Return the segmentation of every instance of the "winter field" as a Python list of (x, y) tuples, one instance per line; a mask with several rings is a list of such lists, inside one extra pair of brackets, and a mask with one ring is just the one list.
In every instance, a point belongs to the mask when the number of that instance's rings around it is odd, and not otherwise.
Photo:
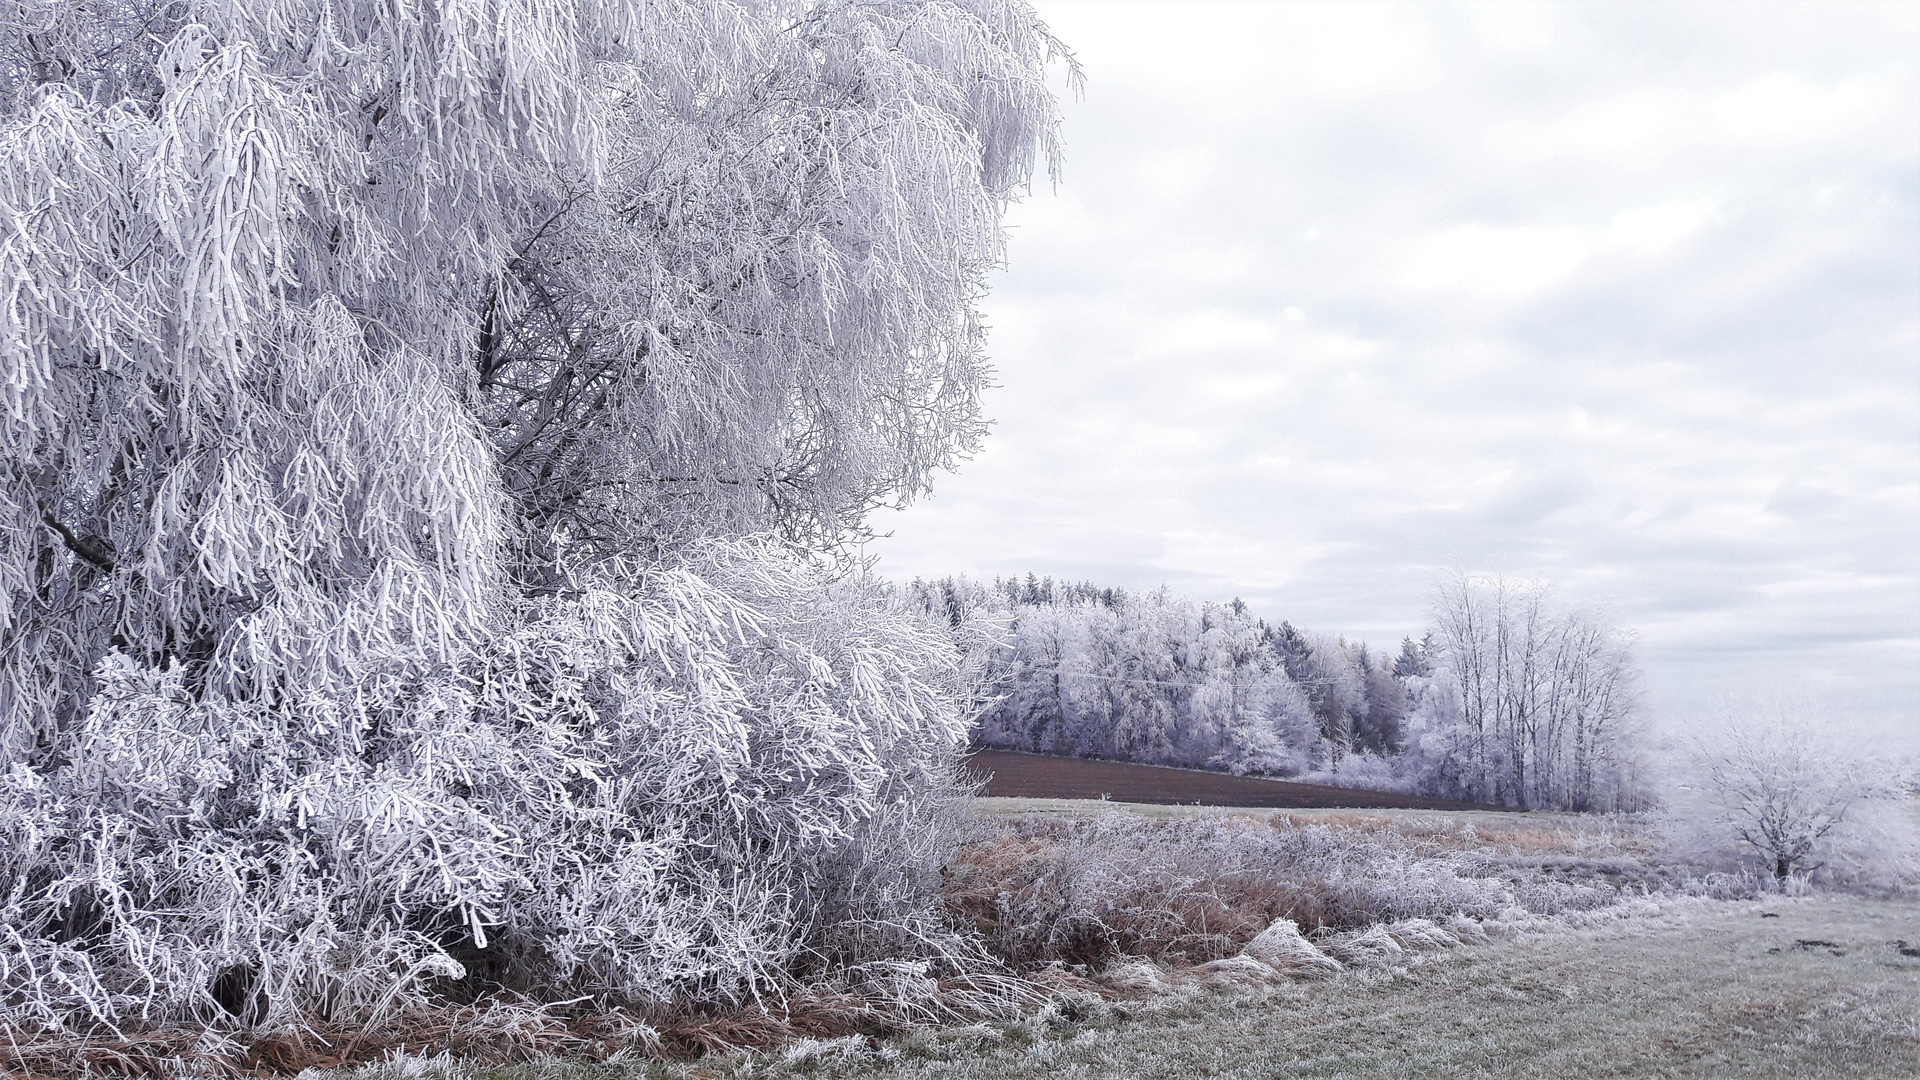
[[(624, 1057), (471, 1068), (417, 1057), (332, 1075), (353, 1080), (470, 1080), (851, 1077), (901, 1078), (1412, 1077), (1911, 1077), (1920, 1075), (1920, 898), (1842, 893), (1758, 894), (1727, 876), (1689, 877), (1692, 868), (1669, 861), (1654, 823), (1631, 817), (1404, 810), (1255, 810), (1044, 799), (981, 798), (949, 877), (949, 900), (1055, 1000), (1017, 1020), (857, 1032), (673, 1062)], [(1275, 909), (1293, 916), (1322, 956), (1343, 958), (1338, 972), (1245, 964), (1239, 948)], [(1112, 936), (1103, 945), (1070, 932), (1095, 907)], [(1416, 909), (1424, 902), (1448, 936), (1422, 935)], [(992, 891), (1003, 895), (999, 905), (968, 903)], [(1285, 867), (1262, 873), (1248, 854)]]
[[(1411, 959), (1401, 970), (1355, 972), (1327, 981), (1213, 991), (1191, 986), (1161, 998), (1113, 1001), (1047, 1014), (1022, 1023), (924, 1031), (876, 1044), (860, 1038), (797, 1044), (776, 1052), (666, 1065), (538, 1065), (468, 1071), (415, 1064), (350, 1073), (357, 1080), (422, 1076), (484, 1080), (849, 1077), (1006, 1080), (1018, 1077), (1100, 1078), (1449, 1077), (1611, 1077), (1896, 1078), (1920, 1075), (1920, 960), (1887, 945), (1920, 925), (1920, 904), (1843, 896), (1768, 901), (1676, 902), (1655, 912), (1583, 928), (1558, 928)], [(1837, 950), (1794, 946), (1810, 938), (1835, 941)]]

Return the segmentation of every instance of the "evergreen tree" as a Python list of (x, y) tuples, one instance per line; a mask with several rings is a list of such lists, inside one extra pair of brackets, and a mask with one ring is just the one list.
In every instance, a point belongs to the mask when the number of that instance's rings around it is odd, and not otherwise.
[(1392, 674), (1397, 678), (1424, 677), (1433, 673), (1427, 645), (1431, 638), (1430, 632), (1426, 641), (1417, 644), (1410, 636), (1403, 638), (1399, 655), (1393, 662)]

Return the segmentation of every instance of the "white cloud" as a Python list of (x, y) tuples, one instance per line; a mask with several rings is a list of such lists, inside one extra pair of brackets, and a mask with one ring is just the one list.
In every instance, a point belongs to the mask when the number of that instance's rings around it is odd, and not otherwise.
[(1422, 291), (1458, 292), (1503, 299), (1521, 298), (1556, 286), (1572, 276), (1588, 258), (1594, 247), (1592, 236), (1580, 229), (1562, 226), (1490, 226), (1477, 223), (1452, 224), (1414, 243), (1406, 262), (1405, 280), (1410, 287)]
[(1150, 153), (1142, 154), (1134, 168), (1137, 179), (1142, 183), (1142, 194), (1155, 198), (1178, 198), (1193, 194), (1215, 174), (1216, 164), (1211, 154), (1190, 149)]
[(1629, 208), (1615, 214), (1606, 229), (1595, 238), (1594, 250), (1605, 252), (1619, 252), (1646, 257), (1668, 254), (1678, 245), (1701, 231), (1715, 214), (1716, 204), (1712, 199), (1676, 199), (1649, 206)]
[(1701, 231), (1711, 219), (1717, 206), (1713, 199), (1676, 199), (1619, 211), (1601, 228), (1588, 228), (1560, 225), (1492, 226), (1476, 222), (1449, 225), (1413, 242), (1405, 261), (1404, 282), (1416, 291), (1457, 293), (1513, 301), (1561, 287), (1600, 257), (1620, 256), (1644, 259), (1665, 256)]
[(1477, 35), (1481, 45), (1494, 54), (1542, 55), (1553, 49), (1565, 36), (1556, 5), (1494, 2), (1462, 4), (1460, 10), (1466, 22)]
[(1402, 6), (1388, 3), (1354, 2), (1339, 4), (1300, 5), (1290, 13), (1285, 40), (1272, 40), (1275, 64), (1293, 66), (1298, 78), (1317, 94), (1332, 97), (1375, 95), (1423, 87), (1433, 78), (1434, 48), (1427, 25), (1409, 16)]
[(1805, 683), (1858, 712), (1913, 721), (1920, 696), (1920, 15), (1920, 6), (1078, 4), (1041, 1), (1041, 12), (1088, 64), (1088, 100), (1068, 108), (1066, 186), (1017, 208), (1010, 267), (986, 302), (1001, 387), (987, 399), (997, 424), (985, 451), (914, 509), (873, 522), (897, 535), (873, 546), (892, 575), (1043, 573), (1254, 602), (1264, 615), (1389, 643), (1420, 626), (1433, 574), (1452, 565), (1554, 579), (1576, 597), (1604, 601), (1640, 630), (1657, 706), (1674, 713), (1748, 682)]
[(1201, 309), (1153, 320), (1139, 346), (1143, 356), (1184, 356), (1272, 347), (1277, 339), (1272, 324), (1267, 320), (1232, 311), (1213, 309)]
[(1581, 104), (1539, 133), (1544, 145), (1559, 152), (1593, 158), (1605, 158), (1644, 152), (1670, 142), (1685, 126), (1685, 118), (1677, 113), (1673, 95), (1630, 88), (1616, 95)]
[(1827, 85), (1793, 71), (1772, 71), (1715, 97), (1709, 107), (1720, 134), (1731, 141), (1790, 148), (1883, 132), (1895, 110), (1904, 79), (1879, 74), (1859, 75)]

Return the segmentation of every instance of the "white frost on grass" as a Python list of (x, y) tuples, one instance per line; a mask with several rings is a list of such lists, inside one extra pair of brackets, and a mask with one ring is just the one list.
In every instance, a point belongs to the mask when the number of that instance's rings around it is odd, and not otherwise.
[(1276, 920), (1243, 948), (1241, 955), (1257, 960), (1281, 975), (1293, 978), (1325, 978), (1340, 972), (1343, 966), (1341, 961), (1317, 948), (1301, 934), (1296, 923), (1290, 919), (1282, 918)]

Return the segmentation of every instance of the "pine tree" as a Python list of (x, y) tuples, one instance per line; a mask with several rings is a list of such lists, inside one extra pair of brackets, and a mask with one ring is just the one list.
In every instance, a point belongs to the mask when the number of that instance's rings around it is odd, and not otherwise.
[[(1424, 677), (1430, 675), (1432, 671), (1427, 642), (1417, 643), (1409, 636), (1402, 639), (1400, 652), (1393, 663), (1392, 673), (1395, 677), (1403, 680), (1412, 677)], [(1426, 638), (1432, 638), (1430, 632)]]

